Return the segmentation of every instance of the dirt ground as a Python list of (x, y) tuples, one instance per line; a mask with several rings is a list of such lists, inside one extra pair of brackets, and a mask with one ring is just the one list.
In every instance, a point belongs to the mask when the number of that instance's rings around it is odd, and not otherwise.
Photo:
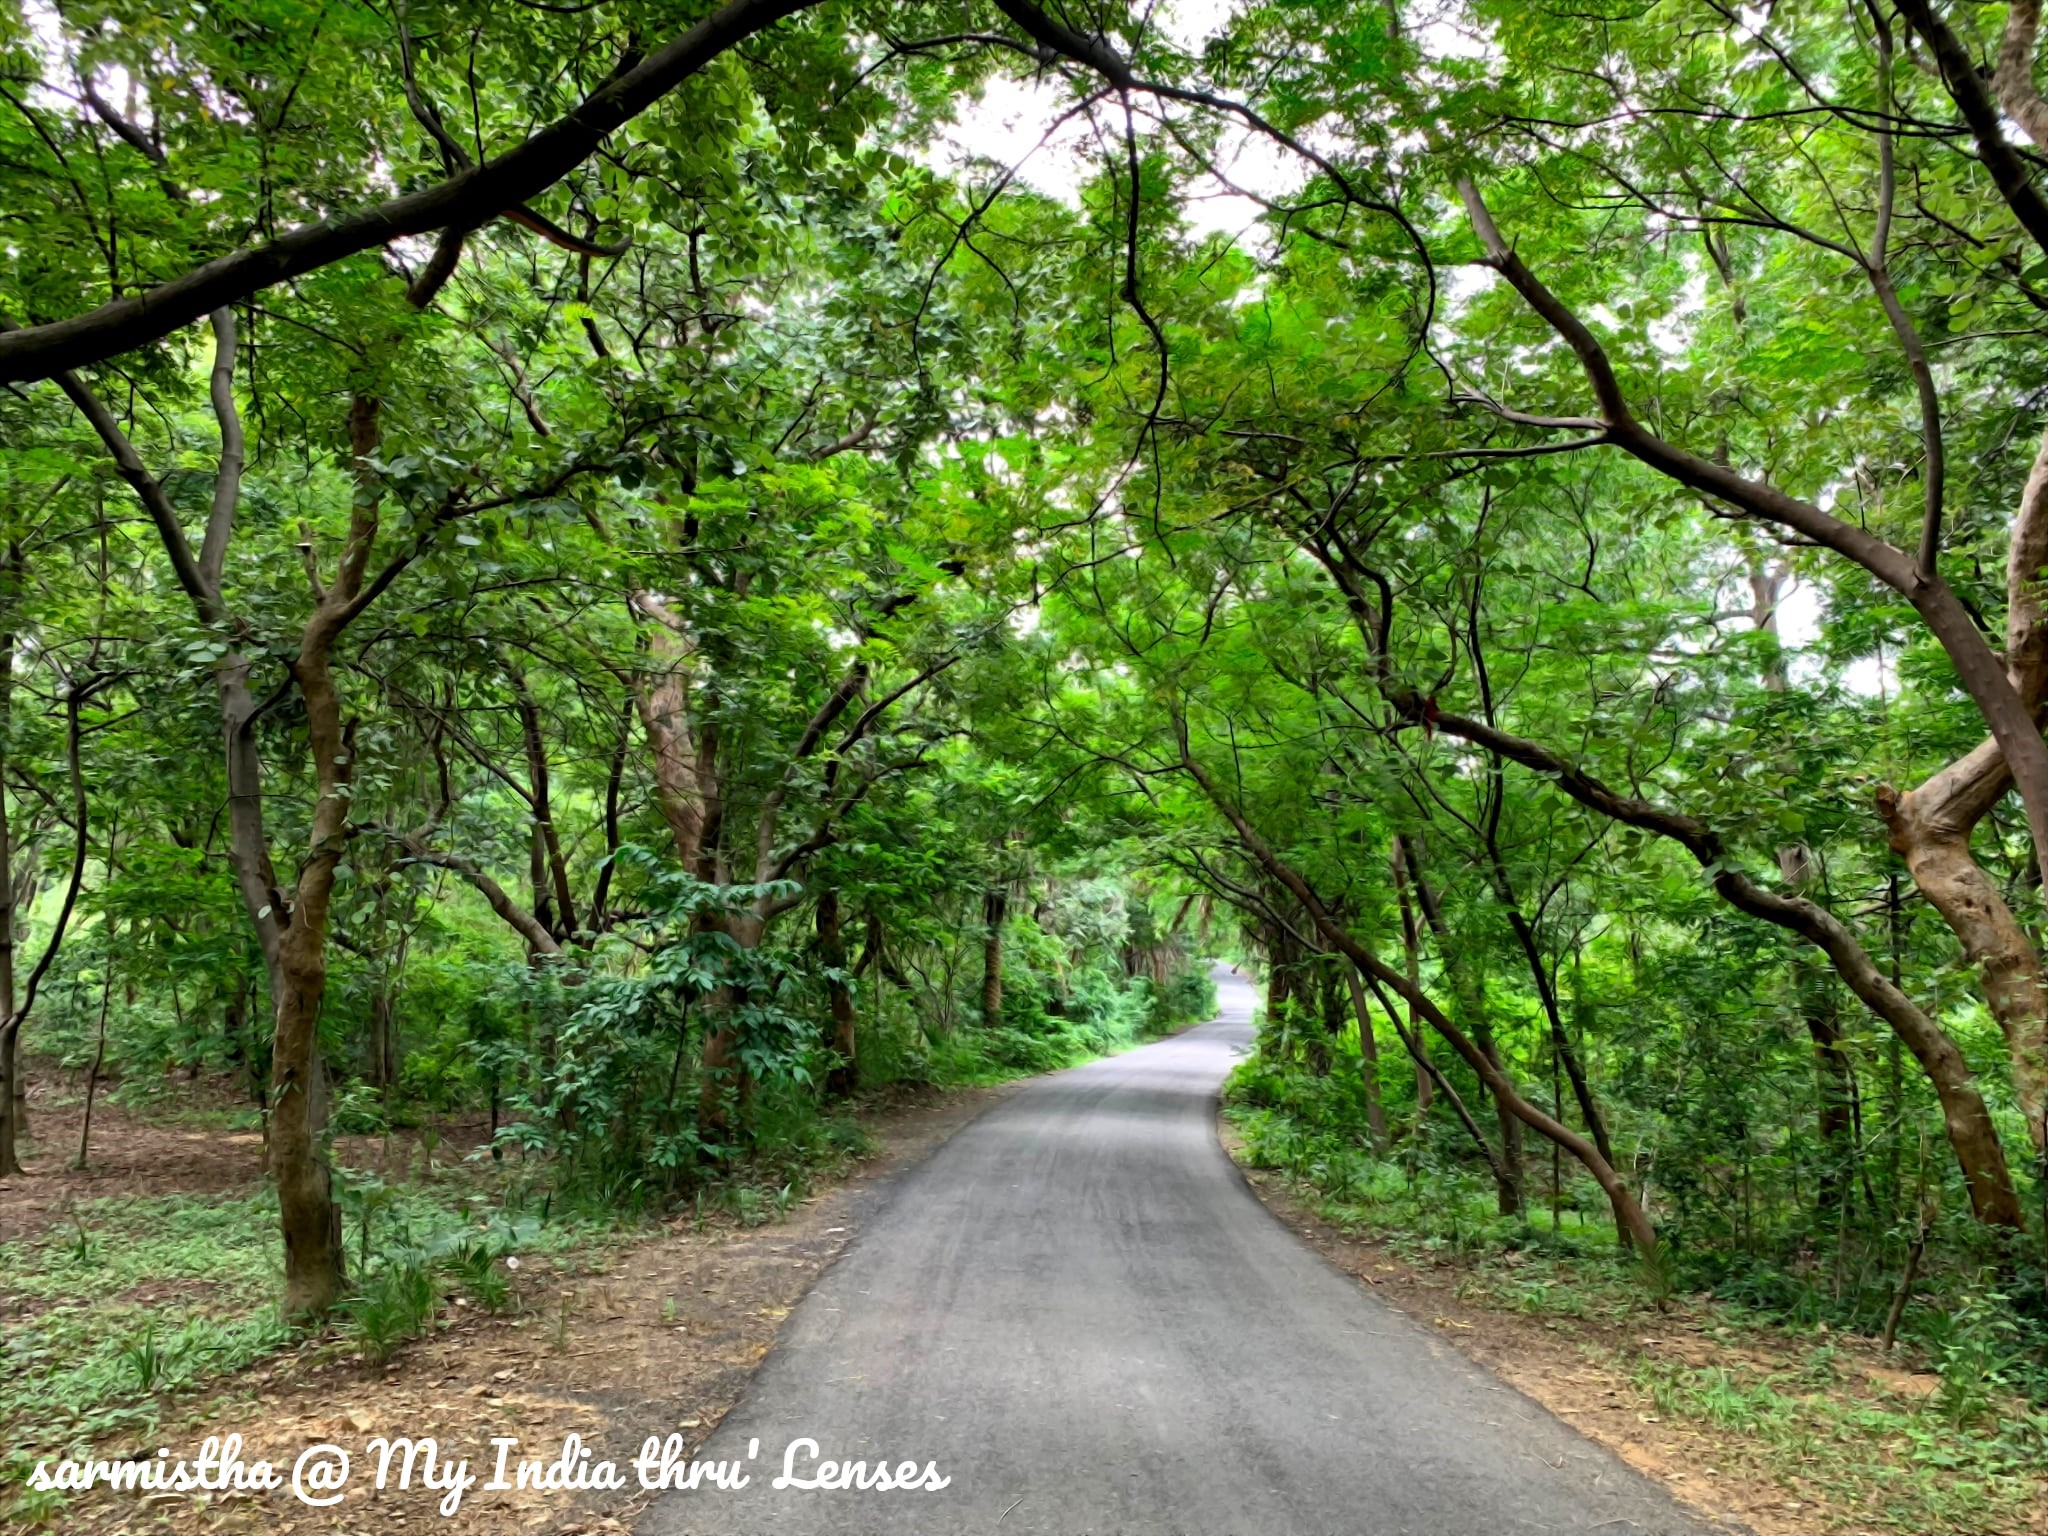
[[(457, 1308), (451, 1323), (399, 1352), (383, 1370), (315, 1348), (276, 1359), (232, 1384), (234, 1393), (167, 1414), (157, 1440), (176, 1456), (194, 1456), (206, 1435), (242, 1435), (244, 1463), (268, 1459), (285, 1478), (306, 1448), (327, 1442), (349, 1451), (354, 1464), (343, 1498), (330, 1509), (309, 1508), (289, 1494), (104, 1494), (74, 1499), (59, 1520), (64, 1532), (118, 1533), (390, 1532), (525, 1533), (572, 1536), (628, 1530), (644, 1499), (630, 1463), (647, 1437), (677, 1434), (694, 1450), (732, 1406), (794, 1303), (847, 1243), (892, 1173), (918, 1160), (1000, 1094), (1001, 1089), (902, 1096), (863, 1114), (877, 1152), (774, 1224), (746, 1229), (685, 1221), (623, 1245), (578, 1274), (519, 1277), (519, 1308), (496, 1318)], [(51, 1174), (52, 1187), (5, 1191), (8, 1227), (49, 1220), (69, 1196), (170, 1189), (216, 1192), (249, 1182), (260, 1148), (212, 1133), (187, 1135), (116, 1115), (96, 1126), (92, 1175)], [(439, 1516), (436, 1491), (375, 1491), (373, 1437), (402, 1434), (435, 1437), (445, 1456), (467, 1458), (477, 1483), (451, 1519)], [(518, 1438), (510, 1460), (554, 1462), (570, 1434), (580, 1435), (595, 1460), (613, 1459), (628, 1486), (623, 1492), (487, 1492), (499, 1436)], [(373, 1144), (352, 1148), (348, 1161), (375, 1163)], [(61, 1109), (37, 1125), (54, 1142)]]
[(31, 1235), (61, 1218), (75, 1202), (114, 1196), (170, 1194), (218, 1194), (251, 1184), (261, 1176), (262, 1138), (259, 1132), (231, 1132), (156, 1124), (133, 1118), (102, 1099), (95, 1107), (88, 1168), (73, 1168), (84, 1112), (76, 1092), (54, 1074), (31, 1070), (28, 1079), (31, 1142), (23, 1148), (23, 1161), (30, 1177), (0, 1180), (0, 1242)]
[[(1689, 1507), (1710, 1519), (1763, 1536), (1878, 1536), (1863, 1522), (1801, 1479), (1785, 1479), (1766, 1465), (1758, 1447), (1736, 1432), (1660, 1416), (1656, 1403), (1633, 1382), (1626, 1363), (1657, 1357), (1692, 1365), (1753, 1366), (1763, 1370), (1797, 1369), (1793, 1343), (1745, 1337), (1739, 1345), (1707, 1336), (1704, 1310), (1679, 1298), (1659, 1317), (1621, 1329), (1593, 1322), (1512, 1311), (1461, 1295), (1468, 1272), (1447, 1261), (1428, 1267), (1407, 1261), (1371, 1237), (1349, 1235), (1322, 1221), (1272, 1173), (1241, 1167), (1246, 1179), (1277, 1218), (1383, 1301), (1417, 1320), (1624, 1461), (1660, 1482)], [(1835, 1336), (1842, 1394), (1868, 1399), (1929, 1397), (1939, 1385), (1934, 1375), (1901, 1370), (1869, 1339)], [(2025, 1533), (2048, 1533), (2048, 1509), (2036, 1509)], [(1235, 1136), (1223, 1126), (1225, 1143), (1236, 1153)]]
[[(263, 1136), (258, 1130), (227, 1130), (203, 1124), (209, 1114), (223, 1119), (250, 1108), (230, 1081), (216, 1076), (177, 1080), (177, 1099), (183, 1108), (200, 1112), (188, 1125), (125, 1112), (103, 1089), (95, 1104), (87, 1167), (74, 1167), (84, 1116), (82, 1086), (75, 1075), (31, 1061), (27, 1081), (32, 1138), (21, 1151), (28, 1178), (0, 1179), (0, 1242), (29, 1236), (64, 1217), (75, 1203), (114, 1196), (216, 1195), (253, 1187), (263, 1175)], [(410, 1130), (387, 1137), (338, 1137), (335, 1142), (338, 1159), (350, 1167), (392, 1178), (407, 1173), (422, 1155), (422, 1131)], [(490, 1139), (487, 1119), (437, 1119), (431, 1124), (436, 1165), (454, 1164)]]

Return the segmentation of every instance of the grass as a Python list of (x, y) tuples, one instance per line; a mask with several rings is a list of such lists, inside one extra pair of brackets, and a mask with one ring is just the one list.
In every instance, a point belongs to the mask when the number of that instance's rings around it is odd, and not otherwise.
[(1832, 1348), (1821, 1346), (1784, 1370), (1740, 1365), (1695, 1366), (1667, 1360), (1610, 1358), (1666, 1416), (1714, 1426), (1739, 1436), (1759, 1470), (1788, 1489), (1855, 1511), (1860, 1520), (1896, 1532), (1970, 1536), (2027, 1529), (2027, 1518), (2040, 1499), (2048, 1415), (2024, 1412), (1958, 1424), (1938, 1398), (1920, 1404), (1865, 1398), (1835, 1372)]
[(0, 1432), (13, 1460), (131, 1432), (140, 1443), (157, 1424), (159, 1398), (248, 1365), (286, 1344), (291, 1336), (271, 1302), (278, 1284), (274, 1198), (262, 1193), (208, 1200), (181, 1195), (82, 1201), (68, 1221), (29, 1238), (0, 1245), (0, 1271), (11, 1316), (0, 1330)]
[[(172, 1399), (210, 1386), (309, 1336), (287, 1325), (274, 1304), (281, 1283), (274, 1192), (259, 1190), (222, 1197), (179, 1195), (113, 1198), (79, 1203), (65, 1221), (28, 1238), (0, 1245), (0, 1274), (9, 1315), (0, 1329), (0, 1442), (7, 1446), (6, 1478), (39, 1457), (116, 1438), (147, 1442)], [(345, 1231), (355, 1287), (325, 1345), (379, 1361), (431, 1325), (443, 1300), (456, 1296), (484, 1311), (503, 1310), (513, 1300), (505, 1259), (515, 1253), (556, 1254), (591, 1243), (600, 1230), (577, 1218), (548, 1224), (503, 1212), (452, 1186), (388, 1186), (360, 1177), (344, 1186)]]

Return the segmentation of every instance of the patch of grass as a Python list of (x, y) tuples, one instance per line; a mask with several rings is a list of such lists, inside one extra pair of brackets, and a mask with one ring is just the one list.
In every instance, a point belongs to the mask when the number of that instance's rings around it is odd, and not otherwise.
[(69, 1222), (0, 1247), (0, 1277), (16, 1315), (0, 1327), (0, 1437), (13, 1450), (44, 1451), (155, 1425), (157, 1398), (251, 1363), (292, 1337), (271, 1303), (278, 1287), (275, 1199), (260, 1194), (211, 1200), (181, 1195), (121, 1198), (80, 1203)]
[(1497, 1251), (1540, 1252), (1602, 1264), (1619, 1255), (1603, 1200), (1592, 1208), (1583, 1191), (1568, 1188), (1553, 1221), (1551, 1211), (1531, 1209), (1524, 1217), (1500, 1216), (1492, 1182), (1438, 1161), (1432, 1148), (1406, 1148), (1388, 1157), (1375, 1155), (1355, 1129), (1332, 1130), (1289, 1111), (1242, 1097), (1240, 1080), (1233, 1076), (1227, 1112), (1252, 1166), (1280, 1172), (1317, 1206), (1318, 1214), (1340, 1228), (1370, 1230), (1390, 1236), (1404, 1251), (1417, 1256), (1475, 1258)]
[(1984, 1536), (2027, 1530), (2048, 1448), (2048, 1415), (2015, 1410), (1963, 1432), (1939, 1402), (1895, 1402), (1826, 1391), (1833, 1359), (1808, 1357), (1804, 1365), (1784, 1370), (1763, 1370), (1741, 1364), (1698, 1366), (1663, 1359), (1615, 1360), (1664, 1415), (1706, 1423), (1738, 1434), (1762, 1471), (1776, 1481), (1855, 1512), (1858, 1520), (1909, 1536)]
[[(47, 1456), (119, 1435), (147, 1439), (170, 1398), (209, 1386), (305, 1336), (285, 1323), (274, 1304), (281, 1285), (275, 1194), (261, 1190), (229, 1197), (145, 1196), (81, 1202), (63, 1223), (0, 1247), (0, 1287), (10, 1314), (0, 1326), (0, 1439), (13, 1458)], [(441, 1300), (457, 1297), (485, 1311), (503, 1310), (514, 1302), (511, 1264), (519, 1254), (551, 1255), (589, 1245), (600, 1233), (588, 1223), (509, 1216), (486, 1201), (446, 1188), (390, 1186), (358, 1177), (342, 1183), (345, 1235), (355, 1288), (334, 1319), (337, 1339), (377, 1362), (431, 1325)]]

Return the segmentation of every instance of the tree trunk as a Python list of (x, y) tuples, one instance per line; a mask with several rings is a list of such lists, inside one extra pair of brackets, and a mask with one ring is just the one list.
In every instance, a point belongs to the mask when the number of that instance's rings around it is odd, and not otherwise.
[(15, 1017), (17, 902), (13, 873), (14, 839), (4, 784), (11, 743), (12, 699), (16, 640), (12, 620), (19, 589), (21, 557), (18, 543), (10, 542), (0, 562), (0, 610), (4, 610), (7, 628), (0, 632), (0, 1177), (21, 1173), (17, 1147), (28, 1135), (25, 1077), (20, 1071), (18, 1045), (21, 1021)]
[[(737, 1032), (731, 1020), (734, 1007), (745, 1000), (728, 987), (720, 987), (705, 1002), (706, 1033), (699, 1059), (699, 1128), (706, 1141), (722, 1142), (733, 1134), (737, 1124), (731, 1111), (735, 1104), (743, 1109), (751, 1091), (743, 1064), (736, 1059)], [(765, 922), (750, 910), (706, 919), (707, 925), (727, 933), (742, 950), (752, 951), (760, 942), (765, 932)]]
[(630, 744), (634, 704), (629, 696), (616, 742), (609, 761), (604, 799), (602, 823), (605, 841), (605, 853), (596, 881), (589, 918), (592, 929), (602, 932), (608, 923), (610, 887), (621, 844), (620, 803), (626, 758)]
[(538, 705), (521, 674), (511, 672), (521, 723), (524, 748), (527, 759), (532, 810), (542, 874), (536, 882), (536, 915), (544, 910), (543, 895), (551, 891), (553, 923), (547, 924), (558, 939), (567, 940), (577, 929), (577, 918), (567, 865), (552, 812), (549, 764)]
[(850, 1098), (857, 1084), (857, 1015), (853, 993), (847, 979), (847, 956), (841, 924), (841, 905), (837, 891), (827, 889), (819, 894), (816, 919), (820, 959), (827, 972), (826, 985), (832, 1027), (831, 1048), (836, 1058), (826, 1077), (825, 1092), (828, 1099)]
[(1317, 1077), (1329, 1077), (1333, 1063), (1335, 1046), (1346, 1028), (1348, 1008), (1337, 977), (1335, 964), (1328, 960), (1320, 960), (1313, 971), (1322, 1027), (1320, 1032), (1312, 1029), (1305, 1033), (1306, 1061), (1311, 1074)]
[[(75, 679), (65, 698), (67, 772), (75, 837), (67, 885), (42, 952), (28, 976), (19, 1003), (0, 1020), (0, 1061), (5, 1061), (6, 1075), (0, 1082), (0, 1146), (9, 1161), (0, 1165), (0, 1171), (19, 1172), (17, 1132), (25, 1123), (25, 1088), (20, 1069), (18, 1041), (21, 1028), (33, 1008), (39, 988), (60, 949), (82, 885), (89, 849), (88, 802), (83, 778), (81, 709), (84, 699), (83, 685)], [(10, 928), (15, 914), (8, 913)]]
[(316, 1036), (327, 978), (324, 936), (295, 923), (283, 935), (273, 986), (275, 993), (275, 1030), (271, 1072), (270, 1167), (277, 1184), (286, 1260), (284, 1309), (289, 1316), (321, 1315), (338, 1300), (346, 1280), (339, 1208), (333, 1199), (331, 1175), (323, 1142), (328, 1107), (324, 1067)]
[(1369, 1005), (1355, 968), (1348, 963), (1343, 967), (1360, 1041), (1362, 1079), (1367, 1103), (1367, 1120), (1373, 1146), (1376, 1151), (1385, 1151), (1389, 1138), (1379, 1079), (1379, 1058), (1374, 1025)]
[(371, 1002), (367, 1059), (365, 1063), (365, 1081), (371, 1086), (384, 1091), (394, 1088), (398, 1082), (397, 1029), (391, 977), (380, 975), (375, 982)]
[[(1915, 883), (1955, 933), (1968, 959), (1979, 968), (1987, 1005), (2006, 1038), (2015, 1094), (2037, 1156), (2044, 1151), (2044, 1113), (2048, 1113), (2048, 989), (2032, 942), (2000, 892), (1970, 853), (1969, 833), (1985, 795), (1945, 781), (1967, 779), (1996, 748), (1988, 742), (1921, 787), (1904, 795), (1881, 793), (1879, 804), (1886, 816), (1892, 847), (1901, 855)], [(1994, 768), (1992, 776), (2002, 785), (2005, 776)]]
[(1521, 912), (1501, 870), (1501, 898), (1508, 911), (1509, 923), (1529, 968), (1551, 1032), (1553, 1048), (1571, 1084), (1581, 1117), (1603, 1157), (1614, 1163), (1615, 1158), (1607, 1122), (1583, 1065), (1565, 1027), (1554, 988), (1533, 930)]
[(1262, 1055), (1284, 1066), (1293, 1065), (1296, 1041), (1291, 1022), (1302, 996), (1302, 949), (1286, 926), (1277, 920), (1262, 921), (1262, 944), (1267, 956), (1267, 989), (1265, 1007), (1265, 1029), (1257, 1045)]
[(286, 1256), (285, 1310), (291, 1315), (317, 1315), (332, 1307), (346, 1284), (340, 1213), (335, 1203), (325, 1141), (328, 1104), (324, 1062), (317, 1041), (328, 976), (327, 936), (334, 872), (347, 837), (348, 789), (353, 757), (353, 729), (345, 724), (328, 662), (333, 633), (321, 620), (328, 608), (324, 601), (307, 629), (293, 669), (306, 710), (309, 743), (320, 790), (309, 829), (308, 855), (301, 869), (288, 922), (279, 938), (274, 974), (275, 1029), (272, 1055), (271, 1168), (278, 1185)]
[(1817, 1206), (1823, 1218), (1839, 1227), (1845, 1223), (1847, 1194), (1852, 1186), (1856, 1157), (1854, 1069), (1840, 1025), (1824, 997), (1816, 995), (1822, 988), (1818, 978), (1807, 977), (1804, 965), (1795, 969), (1795, 986), (1801, 997), (1801, 1013), (1814, 1049), (1817, 1104), (1816, 1122), (1822, 1161), (1817, 1184)]
[[(1396, 835), (1391, 852), (1391, 864), (1400, 917), (1404, 967), (1408, 996), (1412, 997), (1419, 988), (1419, 934), (1409, 893), (1402, 839)], [(1417, 1057), (1414, 1135), (1426, 1138), (1428, 1113), (1433, 1101), (1431, 1074), (1425, 1069), (1428, 1059), (1428, 1037), (1411, 1001), (1409, 1011), (1409, 1028), (1413, 1036)]]
[(695, 652), (679, 632), (679, 624), (652, 595), (635, 593), (634, 607), (655, 619), (648, 631), (650, 660), (655, 664), (633, 693), (651, 753), (657, 804), (669, 829), (680, 866), (697, 874), (707, 838), (708, 766), (700, 757), (692, 735), (686, 672)]
[(88, 1167), (90, 1140), (96, 1094), (104, 1064), (106, 1049), (106, 1033), (113, 975), (112, 958), (112, 926), (110, 921), (108, 935), (108, 958), (103, 976), (102, 991), (98, 1012), (97, 1039), (95, 1054), (89, 1069), (84, 1100), (79, 1143), (73, 1167), (82, 1171)]
[(1303, 906), (1327, 941), (1340, 950), (1366, 975), (1395, 990), (1458, 1052), (1501, 1101), (1506, 1102), (1523, 1122), (1573, 1155), (1608, 1195), (1619, 1230), (1647, 1264), (1654, 1265), (1658, 1251), (1657, 1235), (1626, 1183), (1595, 1146), (1525, 1100), (1511, 1082), (1409, 977), (1387, 965), (1337, 923), (1306, 881), (1269, 846), (1195, 760), (1184, 752), (1181, 764), (1237, 832), (1245, 847)]
[[(1483, 978), (1474, 978), (1470, 966), (1459, 961), (1445, 913), (1423, 870), (1421, 839), (1412, 835), (1400, 839), (1401, 850), (1425, 921), (1436, 938), (1439, 954), (1459, 1001), (1461, 1017), (1469, 1020), (1474, 1040), (1504, 1076), (1508, 1067), (1495, 1038), (1485, 1006)], [(1494, 1100), (1502, 1142), (1500, 1165), (1507, 1177), (1497, 1181), (1497, 1209), (1501, 1215), (1521, 1215), (1526, 1203), (1524, 1168), (1526, 1159), (1524, 1127), (1508, 1106)]]
[(983, 917), (984, 925), (981, 1009), (984, 1027), (992, 1027), (1000, 1022), (1003, 990), (1003, 930), (1007, 915), (1009, 896), (1007, 885), (996, 885), (985, 891)]

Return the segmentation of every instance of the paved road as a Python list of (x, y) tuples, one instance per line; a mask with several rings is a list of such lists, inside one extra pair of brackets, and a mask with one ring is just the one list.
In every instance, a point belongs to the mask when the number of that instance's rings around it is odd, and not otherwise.
[[(1700, 1536), (1709, 1530), (1612, 1457), (1327, 1266), (1256, 1202), (1213, 1133), (1217, 1087), (1250, 1039), (1251, 986), (1224, 974), (1221, 1019), (1169, 1040), (1027, 1085), (964, 1129), (909, 1175), (800, 1306), (745, 1397), (700, 1456), (738, 1459), (758, 1440), (747, 1489), (663, 1494), (639, 1526), (645, 1536), (1082, 1536), (1507, 1536), (1559, 1532)], [(818, 1440), (818, 1459), (799, 1449), (798, 1475), (816, 1475), (819, 1459), (933, 1463), (952, 1483), (939, 1492), (774, 1490), (790, 1441)]]

